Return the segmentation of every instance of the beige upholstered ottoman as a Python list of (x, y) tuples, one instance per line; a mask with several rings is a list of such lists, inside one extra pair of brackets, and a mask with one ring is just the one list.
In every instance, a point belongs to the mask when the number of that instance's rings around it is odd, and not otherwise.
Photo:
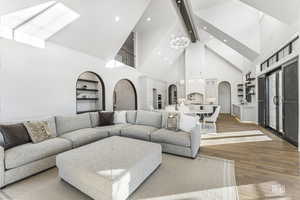
[(158, 144), (116, 136), (114, 136), (61, 154), (56, 157), (56, 164), (59, 170), (59, 176), (64, 180), (94, 199), (108, 200), (121, 200), (125, 199), (133, 192), (137, 189), (140, 184), (161, 164), (162, 156), (161, 146)]

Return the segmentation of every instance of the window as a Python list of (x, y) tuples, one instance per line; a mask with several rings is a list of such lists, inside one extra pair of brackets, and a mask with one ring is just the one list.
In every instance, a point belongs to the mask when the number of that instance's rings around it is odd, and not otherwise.
[(262, 71), (266, 70), (268, 66), (268, 62), (266, 60), (261, 66), (261, 71)]
[(0, 36), (9, 39), (19, 42), (42, 48), (45, 47), (45, 41), (53, 35), (72, 22), (78, 18), (79, 18), (79, 14), (70, 9), (63, 4), (55, 1), (50, 1), (43, 4), (39, 4), (39, 5), (21, 10), (1, 16), (0, 29)]
[(294, 52), (298, 44), (298, 40), (296, 40), (292, 42), (291, 51)]
[(261, 65), (261, 71), (263, 71), (267, 69), (267, 68), (271, 66), (275, 63), (279, 61), (285, 57), (291, 54), (295, 51), (299, 36), (298, 36), (289, 43), (273, 55), (264, 62)]
[(135, 34), (136, 33), (132, 32), (127, 39), (119, 51), (115, 58), (115, 60), (116, 60), (123, 63), (127, 65), (135, 68)]
[(275, 63), (277, 62), (277, 55), (273, 55), (269, 60), (269, 66), (270, 66)]

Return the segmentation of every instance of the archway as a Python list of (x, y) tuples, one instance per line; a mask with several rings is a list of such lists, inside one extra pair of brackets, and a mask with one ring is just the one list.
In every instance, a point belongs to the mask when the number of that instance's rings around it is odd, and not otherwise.
[(231, 86), (229, 82), (225, 81), (224, 81), (220, 83), (218, 87), (218, 100), (219, 104), (221, 107), (220, 112), (223, 113), (230, 114), (231, 112)]
[(121, 79), (123, 80), (118, 81), (114, 89), (113, 100), (113, 106), (114, 110), (118, 111), (121, 110), (137, 110), (137, 93), (134, 85), (130, 80), (126, 79)]
[(203, 104), (204, 102), (204, 95), (202, 93), (194, 92), (187, 95), (189, 101), (194, 102), (192, 103)]
[(172, 105), (177, 104), (178, 100), (177, 98), (178, 98), (177, 86), (173, 84), (169, 86), (168, 89), (169, 105)]
[(79, 76), (76, 83), (76, 108), (77, 114), (79, 114), (89, 112), (93, 112), (101, 110), (105, 110), (105, 88), (104, 83), (100, 76), (94, 72), (88, 71), (86, 71)]

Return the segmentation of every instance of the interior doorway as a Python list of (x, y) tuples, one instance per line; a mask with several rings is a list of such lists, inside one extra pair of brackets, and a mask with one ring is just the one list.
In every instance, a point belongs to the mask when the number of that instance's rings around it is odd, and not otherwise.
[(137, 110), (137, 95), (136, 90), (134, 85), (131, 81), (126, 79), (122, 79), (116, 84), (113, 95), (113, 107), (115, 111), (126, 110)]
[(218, 87), (218, 101), (221, 108), (220, 112), (222, 113), (229, 114), (231, 113), (231, 86), (229, 82), (225, 81), (224, 81), (220, 83)]

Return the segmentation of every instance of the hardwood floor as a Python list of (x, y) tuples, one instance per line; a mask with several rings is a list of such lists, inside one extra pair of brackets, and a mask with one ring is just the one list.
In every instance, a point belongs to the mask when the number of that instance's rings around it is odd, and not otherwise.
[(260, 130), (272, 139), (272, 141), (253, 142), (230, 144), (224, 144), (212, 146), (206, 146), (201, 148), (201, 153), (207, 155), (219, 157), (236, 161), (235, 162), (235, 167), (236, 177), (240, 198), (242, 200), (289, 200), (291, 199), (300, 200), (300, 154), (297, 150), (297, 148), (271, 133), (267, 130), (256, 125), (252, 124), (239, 123), (237, 120), (229, 115), (221, 115), (217, 123), (217, 131), (221, 134), (224, 132), (231, 132), (251, 130)]

